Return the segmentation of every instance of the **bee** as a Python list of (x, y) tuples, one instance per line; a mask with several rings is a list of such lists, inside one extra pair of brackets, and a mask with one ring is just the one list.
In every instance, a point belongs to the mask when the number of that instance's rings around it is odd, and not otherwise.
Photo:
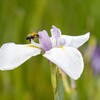
[(34, 39), (39, 37), (38, 33), (32, 32), (34, 33), (30, 34), (26, 37), (26, 40), (29, 40), (31, 43), (31, 39), (35, 40)]

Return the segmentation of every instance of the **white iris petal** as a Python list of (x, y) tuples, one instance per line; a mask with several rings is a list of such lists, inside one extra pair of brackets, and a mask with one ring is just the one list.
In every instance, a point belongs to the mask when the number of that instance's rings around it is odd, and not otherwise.
[(90, 36), (90, 33), (89, 32), (83, 35), (77, 36), (76, 36), (62, 35), (61, 37), (65, 39), (66, 40), (66, 44), (64, 45), (69, 46), (73, 47), (78, 48), (84, 44), (86, 42), (87, 42)]
[(82, 72), (84, 67), (83, 58), (80, 52), (76, 49), (72, 47), (69, 47), (65, 46), (61, 48), (54, 48), (49, 51), (46, 52), (43, 56), (50, 60), (50, 61), (54, 63), (60, 68), (73, 79), (75, 80), (79, 78)]
[(0, 70), (9, 70), (13, 69), (17, 67), (33, 56), (35, 56), (39, 54), (40, 54), (41, 50), (37, 48), (33, 47), (35, 46), (29, 45), (17, 45), (13, 43), (7, 43), (3, 45), (0, 50)]

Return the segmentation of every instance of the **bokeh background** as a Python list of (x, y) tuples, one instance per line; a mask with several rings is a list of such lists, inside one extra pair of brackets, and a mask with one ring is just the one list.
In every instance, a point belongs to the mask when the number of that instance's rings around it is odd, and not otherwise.
[[(81, 77), (76, 82), (76, 89), (73, 93), (69, 99), (68, 96), (65, 92), (65, 100), (100, 100), (100, 74), (99, 76), (100, 68), (100, 49), (99, 51), (94, 53), (95, 48), (99, 48), (100, 30), (100, 0), (0, 0), (0, 46), (5, 43), (9, 42), (13, 42), (19, 44), (25, 44), (29, 42), (25, 40), (25, 39), (28, 34), (33, 32), (37, 32), (41, 30), (47, 30), (50, 35), (50, 30), (52, 26), (53, 25), (54, 25), (61, 29), (62, 33), (62, 34), (75, 35), (81, 35), (87, 32), (91, 32), (91, 38), (86, 44), (79, 48), (82, 53), (84, 57), (85, 66), (84, 71)], [(48, 64), (47, 60), (40, 55), (30, 59), (22, 65), (16, 69), (15, 70), (7, 71), (0, 71), (0, 100), (53, 100), (53, 92), (51, 82), (50, 71), (50, 67)], [(97, 53), (97, 57), (94, 57), (95, 53)]]

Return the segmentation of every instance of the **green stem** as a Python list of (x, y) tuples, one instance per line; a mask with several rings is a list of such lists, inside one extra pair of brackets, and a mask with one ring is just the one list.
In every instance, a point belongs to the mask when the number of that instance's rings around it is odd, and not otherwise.
[(56, 66), (55, 68), (51, 62), (50, 61), (51, 71), (51, 81), (53, 89), (54, 96), (56, 93), (57, 82), (56, 77)]
[(64, 100), (64, 92), (67, 93), (67, 98), (70, 98), (70, 100), (72, 96), (75, 97), (73, 95), (75, 94), (75, 90), (74, 87), (75, 89), (75, 84), (73, 82), (75, 81), (71, 80), (72, 85), (72, 89), (71, 86), (69, 84), (68, 80), (65, 73), (52, 63), (50, 61), (51, 73), (51, 81), (53, 89), (54, 96), (54, 100)]
[(64, 100), (64, 91), (63, 87), (61, 74), (59, 73), (59, 69), (53, 64), (50, 62), (51, 70), (51, 79), (53, 90), (54, 96), (54, 100)]
[(70, 94), (71, 93), (71, 89), (68, 82), (67, 78), (65, 73), (60, 70), (60, 72), (62, 76), (63, 85), (66, 93)]
[(61, 74), (59, 69), (58, 66), (56, 72), (57, 84), (57, 92), (59, 99), (57, 100), (64, 100), (64, 91), (62, 79), (62, 74)]

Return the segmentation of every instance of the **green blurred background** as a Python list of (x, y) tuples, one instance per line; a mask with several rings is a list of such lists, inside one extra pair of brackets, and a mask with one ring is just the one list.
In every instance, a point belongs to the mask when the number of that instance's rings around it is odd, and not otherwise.
[[(5, 43), (9, 42), (13, 42), (19, 44), (25, 44), (29, 42), (25, 40), (25, 39), (27, 35), (33, 32), (37, 32), (41, 30), (46, 30), (50, 33), (51, 26), (54, 25), (61, 29), (63, 34), (74, 35), (79, 35), (83, 34), (87, 32), (91, 32), (91, 37), (95, 37), (99, 42), (100, 36), (100, 0), (0, 0), (0, 46)], [(0, 71), (0, 100), (53, 100), (53, 92), (51, 83), (50, 70), (47, 60), (40, 55), (35, 57), (34, 57), (29, 60), (19, 67), (17, 69), (9, 71)], [(76, 85), (77, 87), (72, 96), (68, 99), (66, 92), (65, 94), (65, 100), (96, 100), (100, 100), (100, 78), (94, 75), (90, 61), (91, 56), (92, 55), (87, 53), (89, 47), (93, 45), (94, 42), (91, 42), (91, 38), (90, 41), (81, 47), (80, 50), (82, 53), (84, 57), (85, 64), (85, 68), (83, 73), (80, 79), (76, 81)]]

